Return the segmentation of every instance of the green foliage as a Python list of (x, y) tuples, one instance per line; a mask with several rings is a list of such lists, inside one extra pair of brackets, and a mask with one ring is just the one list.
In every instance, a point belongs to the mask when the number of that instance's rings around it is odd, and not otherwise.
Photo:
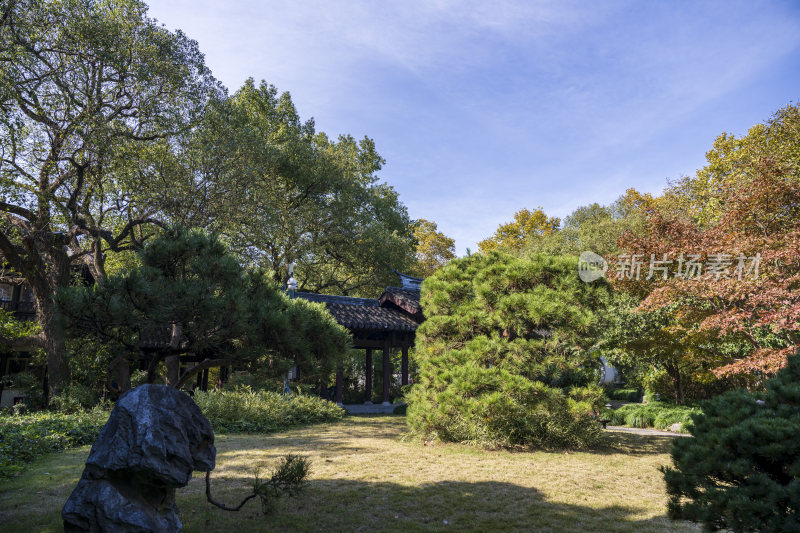
[(632, 427), (645, 428), (666, 429), (676, 423), (682, 423), (682, 431), (686, 432), (691, 425), (693, 416), (702, 413), (701, 408), (686, 406), (679, 406), (663, 402), (652, 401), (646, 404), (628, 404), (608, 413), (612, 425), (624, 425)]
[(106, 390), (106, 381), (108, 377), (109, 364), (112, 360), (115, 349), (114, 343), (107, 343), (100, 339), (89, 336), (84, 336), (70, 339), (67, 344), (69, 359), (70, 378), (73, 385), (79, 384), (88, 388), (98, 397), (102, 397)]
[(45, 396), (42, 387), (41, 380), (31, 373), (26, 371), (24, 371), (5, 377), (5, 387), (17, 389), (21, 390), (24, 397), (24, 403), (13, 407), (18, 411), (25, 411), (29, 409), (39, 409), (45, 407)]
[(261, 480), (257, 473), (254, 482), (253, 493), (259, 497), (264, 515), (272, 512), (277, 499), (283, 496), (298, 496), (303, 490), (307, 482), (306, 479), (310, 470), (310, 461), (305, 457), (297, 455), (289, 454), (281, 458), (268, 480)]
[[(780, 108), (765, 124), (757, 124), (750, 128), (747, 134), (739, 138), (727, 132), (719, 135), (706, 155), (707, 164), (693, 176), (688, 176), (670, 185), (666, 195), (672, 199), (683, 212), (703, 227), (719, 222), (726, 210), (730, 207), (726, 189), (739, 184), (758, 183), (763, 163), (767, 160), (789, 180), (797, 182), (800, 175), (800, 108), (799, 103)], [(775, 219), (788, 213), (772, 213)]]
[(483, 253), (498, 250), (510, 253), (519, 252), (525, 245), (528, 240), (537, 238), (546, 237), (558, 231), (560, 219), (556, 217), (548, 217), (540, 206), (534, 210), (522, 209), (514, 214), (514, 220), (508, 223), (500, 225), (493, 236), (478, 243), (479, 249)]
[[(681, 386), (685, 401), (694, 402), (709, 399), (722, 393), (742, 387), (748, 381), (737, 376), (717, 377), (708, 371), (695, 371), (682, 377)], [(677, 401), (673, 379), (663, 369), (651, 368), (649, 372), (643, 376), (641, 383), (648, 396), (658, 395), (661, 400)]]
[(800, 531), (800, 355), (792, 355), (788, 361), (788, 366), (766, 382), (766, 393), (749, 393), (745, 391), (730, 391), (703, 404), (703, 415), (695, 417), (691, 433), (696, 438), (676, 440), (672, 450), (673, 468), (664, 468), (664, 472), (669, 498), (669, 513), (671, 517), (702, 522), (709, 530), (758, 531)]
[(11, 339), (29, 336), (36, 334), (41, 329), (37, 323), (33, 321), (23, 321), (16, 319), (13, 312), (4, 309), (0, 309), (0, 336), (6, 339)]
[[(615, 292), (611, 303), (602, 314), (603, 330), (597, 346), (600, 352), (632, 382), (681, 403), (704, 395), (703, 388), (717, 381), (709, 370), (738, 349), (738, 345), (719, 338), (713, 333), (700, 327), (703, 316), (697, 311), (692, 311), (687, 300), (679, 300), (655, 309), (638, 309), (639, 298), (623, 292)], [(718, 383), (716, 390), (725, 389), (726, 383)]]
[(613, 400), (631, 402), (638, 402), (642, 399), (642, 394), (640, 389), (611, 389), (606, 391), (606, 394), (609, 399)]
[(94, 443), (110, 412), (99, 407), (92, 410), (68, 414), (49, 412), (21, 415), (0, 414), (0, 478), (10, 477), (22, 471), (27, 463), (44, 454), (69, 448)]
[(188, 129), (206, 107), (210, 95), (221, 90), (204, 64), (196, 43), (179, 31), (173, 33), (146, 15), (147, 5), (136, 0), (16, 0), (4, 2), (0, 19), (0, 155), (0, 188), (4, 260), (33, 286), (42, 328), (41, 335), (29, 341), (48, 349), (48, 383), (52, 392), (58, 392), (69, 383), (69, 370), (63, 335), (54, 317), (54, 293), (71, 282), (70, 268), (79, 265), (89, 269), (96, 279), (105, 276), (104, 259), (112, 253), (138, 247), (150, 231), (141, 227), (150, 223), (173, 197), (174, 176), (161, 165), (163, 154), (175, 146), (178, 133)]
[(334, 403), (317, 397), (294, 394), (288, 397), (275, 392), (263, 391), (254, 391), (248, 387), (239, 387), (233, 390), (211, 391), (207, 392), (196, 391), (193, 398), (204, 414), (210, 421), (216, 433), (258, 432), (269, 433), (293, 426), (340, 420), (346, 413)]
[(371, 139), (341, 135), (335, 140), (316, 130), (313, 120), (302, 121), (289, 92), (279, 93), (274, 86), (250, 79), (230, 97), (217, 99), (209, 106), (202, 122), (188, 137), (174, 165), (181, 169), (182, 181), (176, 189), (177, 200), (168, 208), (170, 220), (183, 225), (203, 227), (221, 236), (238, 255), (267, 270), (275, 282), (284, 283), (288, 278), (288, 264), (296, 263), (295, 277), (301, 290), (330, 293), (375, 295), (393, 280), (392, 268), (406, 270), (413, 262), (413, 238), (407, 210), (392, 187), (378, 181), (377, 174), (384, 162)]
[(595, 360), (585, 352), (594, 333), (595, 317), (593, 310), (602, 305), (608, 295), (603, 284), (589, 285), (578, 280), (576, 259), (535, 254), (528, 261), (494, 252), (455, 260), (424, 282), (422, 299), (427, 319), (417, 332), (416, 358), (419, 365), (419, 379), (408, 395), (408, 422), (412, 430), (428, 438), (496, 446), (589, 447), (600, 439), (600, 430), (593, 417), (602, 402), (603, 392), (597, 387), (586, 387), (592, 379)]
[(436, 223), (425, 219), (417, 219), (413, 225), (413, 234), (416, 242), (415, 255), (416, 260), (413, 271), (416, 275), (425, 278), (431, 276), (437, 269), (446, 264), (455, 257), (455, 241), (439, 231)]
[[(179, 324), (184, 342), (177, 352), (187, 352), (219, 360), (226, 359), (243, 363), (268, 356), (272, 361), (271, 369), (278, 375), (294, 364), (296, 358), (306, 376), (326, 375), (348, 348), (350, 340), (348, 332), (338, 325), (322, 305), (297, 299), (292, 301), (260, 269), (244, 269), (220, 240), (200, 230), (167, 229), (140, 252), (141, 265), (120, 276), (110, 276), (91, 287), (68, 287), (58, 292), (57, 299), (66, 325), (73, 335), (106, 345), (106, 350), (136, 353), (141, 349), (143, 335), (168, 328), (171, 323)], [(160, 355), (167, 355), (165, 344)]]
[(79, 383), (72, 383), (60, 393), (50, 398), (49, 408), (62, 413), (76, 413), (92, 407), (98, 404), (98, 399), (91, 389)]
[(601, 255), (609, 262), (613, 262), (614, 255), (620, 252), (617, 243), (620, 236), (627, 231), (635, 231), (642, 226), (642, 216), (635, 210), (630, 208), (632, 191), (608, 206), (603, 206), (596, 203), (579, 207), (564, 219), (560, 228), (556, 231), (530, 235), (521, 251), (522, 256), (533, 253), (547, 253), (555, 255), (578, 255), (585, 251), (591, 251)]

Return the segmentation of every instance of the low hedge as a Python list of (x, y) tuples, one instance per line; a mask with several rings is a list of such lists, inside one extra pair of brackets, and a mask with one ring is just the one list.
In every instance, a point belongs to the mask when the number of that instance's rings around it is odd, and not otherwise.
[(663, 402), (650, 402), (646, 404), (628, 404), (608, 413), (611, 425), (624, 425), (633, 427), (644, 428), (666, 429), (677, 422), (682, 424), (681, 432), (687, 432), (692, 423), (692, 415), (703, 413), (700, 408), (689, 406), (679, 406)]
[(91, 443), (95, 441), (101, 429), (108, 419), (109, 411), (98, 407), (88, 411), (66, 414), (47, 411), (24, 415), (0, 414), (0, 478), (7, 478), (15, 475), (22, 471), (27, 463), (45, 454)]
[(345, 416), (345, 411), (334, 403), (317, 397), (293, 394), (287, 397), (279, 393), (267, 391), (255, 391), (248, 387), (242, 386), (232, 390), (201, 392), (195, 392), (194, 399), (217, 433), (237, 433), (246, 432), (269, 433), (293, 426), (340, 420)]
[[(312, 396), (292, 395), (288, 398), (278, 393), (262, 391), (253, 391), (246, 386), (231, 391), (195, 392), (194, 399), (217, 433), (246, 432), (269, 433), (293, 426), (340, 420), (346, 412), (334, 403)], [(10, 413), (0, 414), (0, 478), (8, 478), (22, 471), (26, 464), (45, 454), (73, 447), (94, 443), (110, 414), (108, 410), (98, 407), (90, 410), (67, 413), (44, 411), (30, 414), (16, 415)]]
[(618, 401), (635, 402), (639, 402), (642, 397), (642, 392), (638, 389), (612, 389), (606, 391), (606, 394), (609, 399)]

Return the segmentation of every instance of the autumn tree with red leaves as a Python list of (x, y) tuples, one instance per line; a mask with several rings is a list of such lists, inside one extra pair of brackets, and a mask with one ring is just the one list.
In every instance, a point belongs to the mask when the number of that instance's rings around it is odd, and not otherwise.
[[(717, 376), (748, 375), (760, 378), (773, 375), (786, 364), (786, 356), (800, 348), (800, 190), (800, 109), (795, 105), (781, 110), (764, 126), (756, 126), (742, 140), (726, 135), (720, 136), (708, 156), (709, 164), (695, 176), (672, 185), (663, 197), (642, 206), (646, 217), (645, 231), (637, 234), (627, 233), (619, 242), (628, 254), (636, 254), (642, 262), (640, 280), (613, 280), (616, 286), (643, 298), (640, 309), (650, 310), (673, 306), (676, 302), (699, 319), (699, 329), (714, 334), (722, 342), (741, 341), (746, 347), (742, 356), (729, 359), (713, 371)], [(700, 271), (687, 272), (687, 261), (690, 257), (700, 266)]]

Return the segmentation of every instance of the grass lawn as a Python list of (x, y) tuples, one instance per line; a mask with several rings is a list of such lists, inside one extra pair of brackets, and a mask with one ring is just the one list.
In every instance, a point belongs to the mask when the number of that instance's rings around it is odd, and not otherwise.
[[(217, 468), (211, 473), (214, 498), (236, 505), (249, 490), (254, 466), (264, 465), (268, 470), (281, 455), (292, 452), (309, 456), (312, 462), (309, 487), (301, 498), (280, 500), (273, 515), (263, 516), (258, 501), (251, 501), (239, 512), (225, 512), (205, 503), (203, 475), (198, 472), (187, 487), (178, 491), (177, 502), (186, 532), (218, 531), (232, 533), (271, 531), (483, 531), (506, 530), (533, 531), (612, 531), (617, 532), (700, 531), (691, 524), (671, 522), (665, 515), (666, 494), (658, 466), (669, 462), (668, 449), (672, 438), (612, 433), (607, 448), (587, 453), (486, 451), (459, 445), (425, 445), (415, 440), (404, 440), (405, 417), (383, 416), (379, 417), (352, 417), (340, 422), (312, 426), (269, 435), (223, 435), (217, 437)], [(84, 447), (40, 459), (16, 479), (0, 482), (0, 523), (4, 532), (61, 531), (60, 510), (79, 477), (90, 447)]]

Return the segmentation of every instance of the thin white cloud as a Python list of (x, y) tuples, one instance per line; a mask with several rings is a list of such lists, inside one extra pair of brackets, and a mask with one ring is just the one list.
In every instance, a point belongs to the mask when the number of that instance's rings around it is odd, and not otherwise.
[[(729, 129), (726, 117), (716, 117), (712, 124), (698, 124), (697, 119), (767, 74), (797, 66), (788, 64), (800, 48), (800, 14), (789, 5), (724, 2), (649, 3), (623, 0), (606, 2), (434, 0), (430, 1), (374, 2), (365, 1), (221, 2), (214, 0), (159, 0), (151, 2), (151, 15), (197, 39), (213, 72), (234, 91), (248, 75), (269, 81), (282, 90), (290, 90), (303, 118), (314, 116), (321, 130), (373, 136), (389, 163), (381, 175), (395, 185), (413, 216), (431, 218), (458, 240), (460, 251), (486, 236), (520, 208), (541, 205), (559, 216), (572, 199), (576, 208), (586, 198), (615, 197), (631, 185), (649, 191), (669, 177), (694, 171), (714, 134)], [(677, 138), (700, 134), (710, 136), (689, 154)], [(795, 93), (766, 107), (773, 110), (799, 95)]]

